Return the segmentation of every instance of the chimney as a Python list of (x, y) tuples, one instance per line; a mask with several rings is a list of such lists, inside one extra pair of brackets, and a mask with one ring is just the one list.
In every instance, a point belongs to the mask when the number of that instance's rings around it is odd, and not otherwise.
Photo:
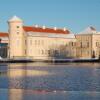
[(45, 29), (46, 29), (46, 26), (44, 24), (42, 28)]
[(35, 25), (36, 28), (38, 28), (38, 25)]
[(64, 26), (63, 30), (66, 31), (66, 28)]
[(57, 30), (57, 27), (54, 27), (54, 30)]

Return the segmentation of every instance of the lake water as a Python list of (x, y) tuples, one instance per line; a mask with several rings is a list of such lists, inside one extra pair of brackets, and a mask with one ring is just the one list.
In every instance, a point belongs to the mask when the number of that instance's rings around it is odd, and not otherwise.
[(98, 63), (69, 63), (63, 64), (43, 63), (30, 63), (20, 64), (16, 63), (14, 64), (0, 64), (0, 100), (100, 100), (100, 64)]

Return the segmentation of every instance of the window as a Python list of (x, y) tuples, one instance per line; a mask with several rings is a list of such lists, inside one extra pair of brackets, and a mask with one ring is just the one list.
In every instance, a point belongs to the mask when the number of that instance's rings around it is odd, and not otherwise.
[(40, 45), (40, 40), (38, 40), (38, 45)]
[(19, 28), (19, 26), (16, 27)]
[(32, 45), (32, 40), (30, 40), (30, 45)]
[(19, 32), (16, 33), (19, 34)]
[(82, 49), (82, 42), (80, 42), (81, 46)]
[(19, 34), (19, 33), (18, 29), (16, 33)]
[(52, 54), (51, 53), (50, 49), (49, 51), (48, 49), (48, 55)]
[(27, 53), (25, 49), (25, 55)]
[(71, 42), (71, 46), (75, 46), (76, 45), (75, 42)]
[(89, 42), (87, 42), (87, 47), (89, 47)]
[(25, 45), (27, 45), (27, 41), (25, 39)]
[(43, 45), (44, 43), (44, 41), (42, 40), (35, 40), (34, 43), (36, 45)]
[(98, 47), (99, 46), (99, 42), (96, 42), (96, 47)]
[(44, 50), (40, 51), (43, 53), (41, 54), (44, 54)]
[(37, 45), (37, 40), (35, 40), (35, 45)]

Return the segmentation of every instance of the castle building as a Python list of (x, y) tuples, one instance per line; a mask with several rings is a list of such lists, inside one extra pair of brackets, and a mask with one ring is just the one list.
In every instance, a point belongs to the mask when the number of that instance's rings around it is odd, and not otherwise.
[(68, 57), (75, 57), (76, 51), (75, 46), (71, 45), (74, 44), (76, 41), (75, 36), (70, 31), (65, 28), (63, 29), (59, 29), (56, 27), (52, 28), (48, 28), (45, 26), (39, 27), (38, 25), (32, 26), (25, 26), (23, 25), (23, 21), (19, 18), (15, 16), (8, 21), (9, 29), (9, 58), (21, 58), (25, 57), (27, 58), (38, 59), (45, 60), (55, 58), (60, 58), (60, 59)]
[(76, 58), (99, 58), (100, 56), (100, 32), (96, 31), (97, 30), (93, 27), (89, 27), (83, 31), (79, 33), (74, 35), (72, 32), (65, 28), (61, 29), (57, 28), (58, 27), (50, 28), (43, 26), (41, 27), (37, 25), (31, 26), (26, 26), (24, 25), (22, 20), (19, 18), (15, 16), (8, 21), (9, 28), (9, 32), (7, 33), (0, 32), (0, 56), (4, 58), (8, 57), (9, 58), (30, 58), (34, 60), (46, 60), (57, 59)]
[(77, 41), (76, 52), (76, 57), (79, 58), (98, 58), (100, 55), (100, 32), (97, 32), (95, 28), (93, 27), (88, 27), (88, 28), (81, 32), (75, 35)]

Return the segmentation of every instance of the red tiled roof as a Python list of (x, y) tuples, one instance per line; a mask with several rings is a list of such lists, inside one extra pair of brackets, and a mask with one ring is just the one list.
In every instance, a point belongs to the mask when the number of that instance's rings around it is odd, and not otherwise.
[(27, 32), (41, 32), (48, 33), (52, 33), (65, 34), (69, 34), (71, 32), (68, 30), (64, 31), (63, 29), (58, 29), (54, 30), (53, 28), (47, 28), (43, 29), (42, 27), (36, 27), (32, 26), (34, 27), (30, 26), (23, 26), (23, 29)]
[(8, 37), (9, 36), (8, 33), (2, 32), (0, 32), (0, 37)]

